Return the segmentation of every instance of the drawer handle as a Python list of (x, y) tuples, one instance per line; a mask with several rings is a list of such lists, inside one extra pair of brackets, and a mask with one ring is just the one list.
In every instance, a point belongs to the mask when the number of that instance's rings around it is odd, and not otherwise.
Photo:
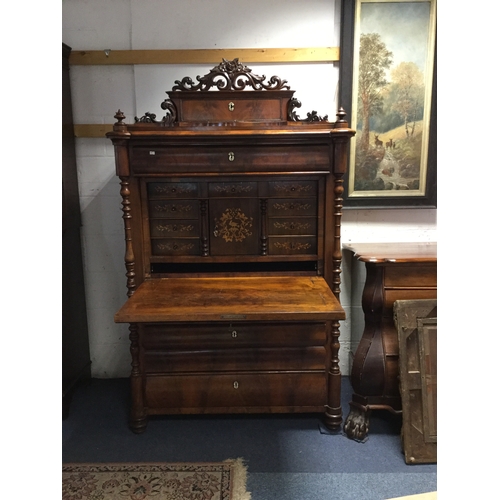
[(235, 157), (234, 153), (233, 152), (229, 152), (228, 155), (229, 162), (230, 160), (231, 162), (234, 161)]
[(235, 107), (235, 106), (234, 102), (229, 102), (228, 105), (229, 112), (230, 110), (231, 112), (234, 111)]
[(231, 334), (232, 338), (237, 338), (238, 334), (237, 331), (233, 330)]
[(153, 150), (150, 150), (149, 153), (149, 155), (154, 155), (157, 153)]
[(237, 381), (236, 380), (233, 384), (234, 389), (238, 389), (239, 385)]

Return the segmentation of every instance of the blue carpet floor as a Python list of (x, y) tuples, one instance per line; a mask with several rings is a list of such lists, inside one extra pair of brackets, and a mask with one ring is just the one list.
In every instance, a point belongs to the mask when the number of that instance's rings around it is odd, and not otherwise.
[[(267, 415), (152, 417), (144, 434), (137, 435), (128, 430), (129, 385), (126, 379), (93, 379), (90, 384), (80, 386), (73, 396), (68, 417), (63, 421), (62, 440), (62, 462), (171, 462), (220, 461), (225, 459), (243, 457), (248, 467), (248, 490), (252, 492), (252, 500), (307, 500), (311, 499), (362, 500), (381, 500), (437, 490), (437, 464), (405, 465), (400, 441), (401, 418), (384, 411), (372, 411), (368, 439), (363, 443), (356, 442), (339, 433), (333, 435), (320, 432), (321, 416), (313, 414), (299, 415)], [(350, 386), (348, 378), (343, 377), (343, 405), (344, 418), (349, 412)]]

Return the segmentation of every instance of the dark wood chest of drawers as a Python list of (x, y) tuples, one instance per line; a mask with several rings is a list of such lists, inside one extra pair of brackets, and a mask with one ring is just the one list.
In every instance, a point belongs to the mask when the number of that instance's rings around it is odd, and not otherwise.
[(397, 329), (394, 320), (394, 302), (400, 300), (436, 299), (437, 295), (437, 247), (435, 243), (421, 243), (359, 243), (343, 245), (345, 249), (351, 251), (356, 259), (364, 263), (366, 270), (366, 278), (362, 298), (362, 305), (365, 321), (363, 334), (355, 353), (350, 376), (354, 391), (350, 403), (351, 409), (344, 426), (345, 435), (357, 440), (365, 439), (369, 429), (370, 411), (384, 409), (396, 413), (401, 413), (402, 409), (399, 374), (400, 370), (399, 358), (400, 348)]
[[(354, 132), (348, 128), (341, 111), (335, 124), (322, 119), (300, 120), (292, 109), (299, 105), (280, 78), (268, 86), (236, 61), (222, 63), (210, 73), (224, 74), (231, 90), (208, 92), (214, 75), (198, 78), (205, 86), (198, 88), (190, 81), (177, 82), (162, 106), (168, 112), (160, 122), (149, 113), (131, 125), (124, 124), (124, 115), (118, 111), (113, 131), (107, 135), (115, 144), (117, 174), (120, 178), (126, 246), (125, 259), (129, 299), (115, 316), (115, 321), (130, 323), (132, 366), (132, 396), (131, 427), (136, 433), (145, 430), (148, 415), (159, 414), (273, 412), (325, 412), (327, 425), (337, 429), (341, 423), (338, 353), (339, 322), (346, 316), (338, 301), (340, 280), (340, 222), (342, 202), (342, 176), (345, 171), (347, 145)], [(242, 91), (236, 79), (245, 76), (254, 90)]]

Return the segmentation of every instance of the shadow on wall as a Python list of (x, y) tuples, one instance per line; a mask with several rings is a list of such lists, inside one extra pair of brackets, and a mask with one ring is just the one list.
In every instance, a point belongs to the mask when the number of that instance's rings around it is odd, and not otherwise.
[(89, 339), (92, 364), (92, 376), (97, 378), (129, 377), (131, 358), (129, 349), (128, 326), (114, 323), (114, 314), (127, 299), (127, 294), (124, 260), (125, 247), (121, 206), (120, 186), (119, 179), (114, 175), (102, 184), (86, 182), (84, 173), (81, 192), (85, 194), (81, 197), (82, 217), (82, 239), (87, 305), (87, 314), (89, 326)]

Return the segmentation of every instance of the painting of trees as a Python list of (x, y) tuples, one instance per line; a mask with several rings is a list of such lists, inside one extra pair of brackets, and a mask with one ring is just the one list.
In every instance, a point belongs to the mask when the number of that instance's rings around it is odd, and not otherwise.
[(357, 4), (360, 9), (356, 34), (356, 47), (355, 70), (353, 76), (357, 93), (353, 97), (353, 124), (358, 132), (353, 145), (354, 153), (351, 157), (349, 185), (349, 194), (360, 192), (374, 195), (383, 192), (391, 196), (404, 195), (403, 191), (412, 191), (417, 195), (424, 194), (428, 141), (426, 133), (429, 122), (429, 92), (433, 91), (429, 85), (432, 69), (429, 47), (431, 43), (429, 35), (434, 32), (432, 22), (436, 2), (423, 0), (382, 0), (377, 2), (357, 0)]
[(386, 74), (385, 70), (389, 68), (392, 63), (392, 54), (381, 40), (380, 35), (376, 33), (362, 34), (360, 38), (358, 91), (359, 109), (362, 125), (362, 133), (360, 144), (364, 151), (368, 151), (369, 144), (370, 124), (370, 117), (381, 112), (383, 108), (383, 101), (381, 97), (381, 90), (387, 86)]
[[(416, 120), (420, 118), (420, 113), (423, 107), (425, 91), (423, 74), (414, 62), (402, 62), (399, 66), (392, 70), (391, 74), (396, 100), (392, 108), (400, 115), (404, 122), (406, 137), (414, 136), (415, 126)], [(412, 121), (411, 129), (409, 125)]]

